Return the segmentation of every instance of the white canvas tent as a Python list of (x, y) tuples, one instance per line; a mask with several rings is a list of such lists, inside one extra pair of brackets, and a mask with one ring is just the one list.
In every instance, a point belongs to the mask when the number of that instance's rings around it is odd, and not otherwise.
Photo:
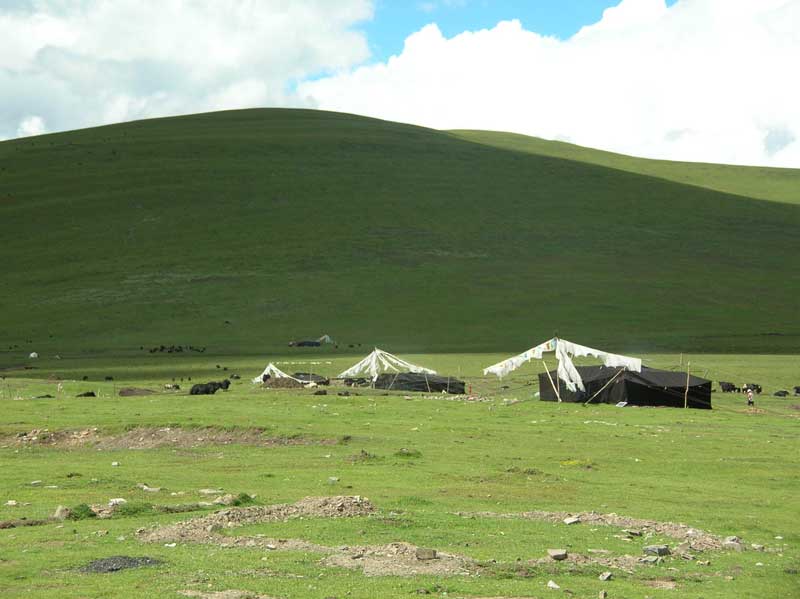
[(285, 373), (276, 367), (273, 363), (269, 363), (264, 370), (262, 374), (252, 380), (254, 384), (262, 383), (264, 375), (268, 375), (273, 378), (288, 378), (294, 380), (298, 380), (293, 377)]
[(501, 378), (522, 365), (533, 359), (542, 359), (544, 352), (554, 352), (558, 362), (557, 373), (560, 380), (564, 381), (568, 389), (573, 392), (577, 389), (585, 391), (582, 379), (572, 361), (572, 357), (589, 356), (602, 360), (605, 366), (619, 368), (636, 372), (641, 372), (642, 364), (640, 359), (610, 353), (577, 344), (555, 337), (518, 355), (488, 367), (483, 371), (484, 375), (494, 374)]
[(374, 381), (378, 378), (379, 374), (390, 371), (395, 372), (401, 372), (403, 371), (415, 373), (436, 374), (433, 370), (409, 363), (394, 355), (376, 348), (371, 353), (355, 365), (338, 375), (338, 378), (355, 378), (368, 376)]

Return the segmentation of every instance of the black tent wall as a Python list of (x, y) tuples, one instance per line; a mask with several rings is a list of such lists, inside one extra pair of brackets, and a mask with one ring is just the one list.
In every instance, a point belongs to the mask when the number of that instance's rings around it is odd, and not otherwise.
[[(684, 407), (684, 397), (687, 379), (686, 373), (661, 370), (643, 367), (641, 373), (632, 372), (603, 366), (584, 366), (577, 369), (584, 383), (585, 393), (578, 390), (571, 392), (562, 384), (559, 391), (562, 401), (583, 403), (596, 394), (591, 403), (608, 403), (615, 404), (625, 400), (629, 405), (648, 406)], [(711, 409), (711, 381), (690, 375), (687, 401), (688, 407), (700, 409)], [(546, 372), (539, 374), (540, 399), (544, 401), (558, 401)], [(557, 374), (551, 370), (550, 375), (555, 383)]]
[(454, 378), (428, 374), (406, 373), (386, 373), (378, 376), (374, 386), (377, 389), (386, 389), (423, 392), (444, 392), (454, 394), (465, 394), (465, 382)]

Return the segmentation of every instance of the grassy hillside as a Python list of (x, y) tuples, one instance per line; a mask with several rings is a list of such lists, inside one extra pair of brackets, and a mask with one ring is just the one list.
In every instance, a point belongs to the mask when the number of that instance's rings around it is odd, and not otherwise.
[(327, 333), (345, 343), (380, 344), (399, 351), (484, 351), (521, 349), (554, 334), (615, 350), (796, 351), (800, 331), (796, 320), (800, 283), (796, 260), (800, 246), (800, 205), (752, 200), (742, 193), (771, 183), (756, 170), (739, 169), (727, 193), (598, 164), (596, 159), (550, 156), (520, 148), (493, 147), (444, 132), (334, 113), (270, 109), (226, 112), (137, 122), (0, 143), (0, 205), (4, 274), (0, 294), (0, 361), (14, 363), (29, 350), (66, 355), (93, 350), (121, 353), (160, 343), (207, 345), (212, 352), (268, 351), (293, 339)]
[(683, 162), (645, 159), (579, 146), (573, 144), (503, 132), (466, 130), (455, 130), (450, 132), (462, 139), (504, 149), (589, 163), (635, 173), (752, 198), (788, 203), (800, 204), (800, 170), (762, 167), (748, 167), (716, 164)]

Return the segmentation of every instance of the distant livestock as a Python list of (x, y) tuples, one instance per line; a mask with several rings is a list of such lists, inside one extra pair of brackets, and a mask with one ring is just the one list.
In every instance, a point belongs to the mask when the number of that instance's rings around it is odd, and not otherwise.
[(785, 390), (779, 390), (774, 393), (775, 398), (776, 397), (785, 397), (789, 396), (789, 391)]
[(794, 386), (794, 395), (796, 396), (800, 396), (800, 386)]
[(745, 393), (749, 390), (751, 390), (757, 394), (761, 394), (762, 392), (762, 386), (758, 384), (752, 383), (748, 383), (744, 385), (743, 385), (742, 389)]
[(723, 393), (741, 392), (741, 389), (735, 386), (733, 383), (724, 381), (719, 381), (719, 383)]
[(229, 390), (230, 382), (227, 378), (221, 382), (211, 382), (203, 384), (196, 384), (191, 387), (190, 391), (190, 395), (196, 395), (215, 394), (218, 389)]

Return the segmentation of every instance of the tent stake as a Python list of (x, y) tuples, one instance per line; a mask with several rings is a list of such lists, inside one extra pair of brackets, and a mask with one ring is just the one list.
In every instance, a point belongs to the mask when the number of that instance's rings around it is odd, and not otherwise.
[(551, 376), (550, 375), (549, 370), (544, 360), (542, 360), (542, 362), (545, 368), (545, 371), (547, 375), (553, 389), (556, 394), (558, 402), (561, 403), (562, 401), (558, 390), (555, 385)]
[(690, 362), (687, 361), (687, 371), (686, 386), (684, 398), (684, 409), (688, 408), (688, 396), (690, 376)]
[(616, 379), (625, 369), (621, 369), (599, 390), (588, 400), (583, 404), (587, 405), (598, 395)]

